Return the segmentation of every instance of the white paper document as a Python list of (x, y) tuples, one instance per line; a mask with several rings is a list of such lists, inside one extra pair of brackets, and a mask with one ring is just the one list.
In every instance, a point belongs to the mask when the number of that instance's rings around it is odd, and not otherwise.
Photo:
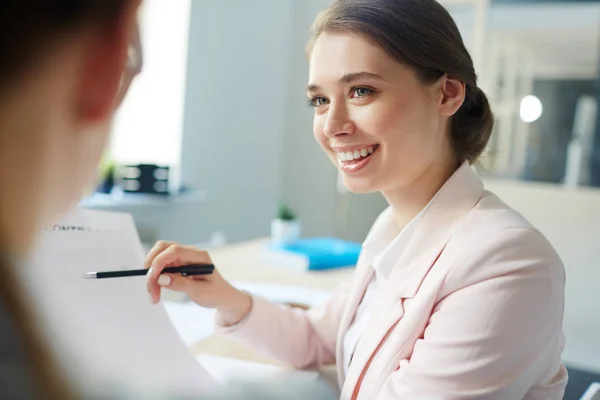
[(195, 345), (201, 341), (215, 335), (215, 318), (216, 310), (203, 308), (191, 301), (164, 301), (163, 304), (170, 319), (181, 339), (187, 346), (191, 346)]
[(316, 371), (303, 371), (290, 369), (259, 363), (213, 355), (202, 355), (198, 357), (198, 362), (205, 366), (226, 389), (218, 399), (237, 400), (297, 400), (301, 399), (320, 400), (332, 400), (339, 399), (339, 391), (336, 385), (327, 381)]
[(182, 341), (171, 323), (163, 306), (150, 304), (146, 288), (145, 276), (107, 279), (82, 279), (85, 272), (142, 268), (144, 255), (132, 218), (126, 214), (86, 210), (78, 210), (60, 223), (47, 227), (40, 238), (38, 247), (31, 262), (22, 269), (27, 290), (44, 322), (44, 328), (58, 352), (58, 356), (70, 376), (89, 393), (102, 396), (102, 393), (130, 393), (132, 398), (146, 399), (169, 398), (196, 398), (213, 391), (219, 386), (213, 377), (196, 360)]
[(204, 354), (197, 357), (198, 362), (204, 366), (222, 384), (249, 382), (257, 382), (261, 381), (266, 382), (270, 380), (274, 382), (280, 379), (290, 380), (295, 379), (307, 381), (316, 381), (321, 379), (319, 372), (288, 369), (277, 366), (220, 356), (214, 355)]
[(294, 285), (279, 284), (263, 282), (235, 281), (231, 283), (237, 288), (267, 299), (272, 302), (279, 304), (301, 304), (310, 307), (314, 307), (327, 301), (332, 295), (331, 291), (324, 290)]
[[(215, 310), (202, 308), (192, 301), (164, 301), (165, 308), (175, 328), (184, 342), (190, 347), (215, 334)], [(261, 297), (278, 304), (300, 304), (312, 307), (327, 301), (331, 297), (331, 292), (327, 291), (299, 286), (285, 285), (261, 282), (233, 281), (232, 285), (239, 289)]]

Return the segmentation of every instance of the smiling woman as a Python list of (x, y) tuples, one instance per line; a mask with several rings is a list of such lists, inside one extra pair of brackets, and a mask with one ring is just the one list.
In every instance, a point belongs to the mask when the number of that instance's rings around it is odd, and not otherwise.
[(348, 189), (357, 193), (382, 192), (390, 206), (377, 218), (365, 240), (352, 282), (341, 284), (330, 300), (307, 311), (280, 307), (234, 288), (217, 273), (198, 282), (177, 276), (168, 282), (159, 278), (161, 269), (175, 261), (210, 262), (210, 255), (200, 250), (161, 242), (148, 254), (147, 265), (152, 267), (147, 286), (154, 302), (159, 299), (161, 287), (184, 291), (199, 305), (216, 308), (219, 331), (298, 368), (309, 368), (336, 362), (342, 399), (487, 399), (562, 399), (567, 375), (560, 361), (564, 343), (561, 325), (564, 300), (564, 266), (548, 241), (521, 216), (488, 191), (470, 166), (486, 146), (492, 129), (492, 114), (485, 94), (478, 88), (473, 63), (455, 24), (446, 10), (436, 0), (336, 0), (315, 19), (307, 49), (309, 68), (307, 94), (314, 111), (313, 133), (317, 142), (339, 170)]

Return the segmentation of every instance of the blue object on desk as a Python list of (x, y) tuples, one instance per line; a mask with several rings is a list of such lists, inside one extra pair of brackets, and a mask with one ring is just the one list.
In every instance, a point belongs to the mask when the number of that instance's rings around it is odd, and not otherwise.
[(299, 254), (307, 258), (308, 262), (308, 270), (323, 270), (344, 267), (355, 266), (357, 262), (362, 248), (360, 244), (330, 237), (318, 237), (312, 238), (301, 239), (289, 244), (272, 244), (271, 249)]

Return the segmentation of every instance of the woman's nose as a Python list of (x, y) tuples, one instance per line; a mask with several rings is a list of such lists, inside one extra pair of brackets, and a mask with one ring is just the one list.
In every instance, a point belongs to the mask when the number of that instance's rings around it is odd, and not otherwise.
[(323, 129), (324, 135), (330, 138), (341, 136), (350, 135), (355, 132), (355, 126), (350, 118), (346, 109), (342, 107), (330, 107)]

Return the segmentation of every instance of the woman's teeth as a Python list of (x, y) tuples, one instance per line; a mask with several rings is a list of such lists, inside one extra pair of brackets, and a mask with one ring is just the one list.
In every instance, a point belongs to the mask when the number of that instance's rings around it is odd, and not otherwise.
[(339, 161), (347, 161), (358, 160), (358, 159), (366, 157), (374, 152), (375, 147), (373, 146), (368, 146), (370, 147), (363, 148), (359, 150), (358, 149), (353, 151), (354, 152), (339, 152), (337, 153)]

